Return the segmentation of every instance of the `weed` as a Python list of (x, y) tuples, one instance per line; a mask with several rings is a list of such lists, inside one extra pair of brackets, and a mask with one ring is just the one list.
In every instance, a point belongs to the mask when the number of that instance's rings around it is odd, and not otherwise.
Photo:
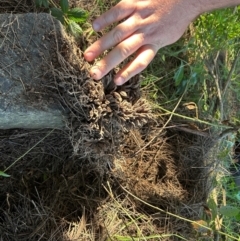
[(215, 12), (205, 14), (200, 16), (194, 24), (195, 26), (195, 38), (199, 45), (204, 46), (205, 51), (210, 51), (222, 49), (229, 49), (230, 45), (234, 44), (240, 35), (240, 6), (233, 8), (228, 8), (221, 10), (213, 11)]
[[(60, 7), (56, 7), (56, 6), (50, 8), (49, 10), (52, 16), (59, 20), (74, 37), (79, 37), (83, 32), (83, 28), (79, 25), (86, 23), (88, 17), (88, 13), (84, 10), (80, 8), (69, 8), (69, 4), (68, 0), (60, 0)], [(38, 7), (42, 7), (49, 8), (49, 1), (47, 0), (36, 0), (36, 4)]]

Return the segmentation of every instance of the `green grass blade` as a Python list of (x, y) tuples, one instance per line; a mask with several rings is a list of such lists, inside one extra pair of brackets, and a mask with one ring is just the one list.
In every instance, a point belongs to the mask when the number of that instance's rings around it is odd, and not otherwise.
[(5, 177), (9, 177), (11, 176), (2, 171), (0, 171), (0, 176)]
[(63, 13), (67, 13), (69, 9), (69, 4), (68, 0), (60, 0), (60, 5)]
[(184, 75), (184, 66), (182, 62), (181, 63), (181, 64), (177, 71), (175, 73), (173, 78), (175, 81), (175, 86), (179, 86), (181, 83), (183, 79)]

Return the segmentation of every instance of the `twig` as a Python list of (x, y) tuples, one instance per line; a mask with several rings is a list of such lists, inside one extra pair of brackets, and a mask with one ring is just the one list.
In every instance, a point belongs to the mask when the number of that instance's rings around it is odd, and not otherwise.
[[(219, 98), (220, 114), (220, 119), (222, 122), (223, 118), (223, 107), (222, 96), (220, 86), (219, 84), (220, 80), (217, 66), (217, 62), (219, 55), (220, 52), (218, 51), (216, 56), (213, 61), (214, 65), (212, 68), (208, 65), (207, 66), (207, 67), (215, 82), (217, 90), (218, 98)], [(216, 73), (215, 75), (214, 70), (214, 68)]]
[(227, 78), (226, 84), (224, 88), (222, 93), (222, 97), (224, 97), (226, 93), (227, 88), (228, 88), (230, 83), (232, 79), (232, 76), (234, 72), (239, 59), (240, 54), (240, 50), (238, 50), (235, 58), (232, 65)]
[(196, 135), (206, 137), (210, 137), (209, 133), (202, 131), (198, 130), (194, 130), (186, 127), (176, 126), (175, 128), (181, 131), (182, 131)]

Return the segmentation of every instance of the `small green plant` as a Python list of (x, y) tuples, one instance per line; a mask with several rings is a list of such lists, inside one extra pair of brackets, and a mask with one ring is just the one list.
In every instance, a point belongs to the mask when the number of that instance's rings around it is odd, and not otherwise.
[(79, 8), (75, 8), (69, 9), (69, 5), (68, 0), (60, 0), (60, 5), (61, 9), (55, 7), (50, 9), (52, 16), (53, 16), (59, 20), (62, 24), (66, 26), (69, 31), (73, 36), (78, 37), (81, 33), (82, 35), (83, 31), (79, 24), (81, 23), (85, 23), (87, 19), (88, 15), (87, 12)]
[(228, 50), (230, 44), (232, 44), (239, 39), (240, 29), (240, 7), (236, 7), (234, 8), (228, 8), (219, 10), (209, 13), (201, 15), (195, 22), (195, 38), (199, 44), (203, 44), (208, 51), (211, 50), (222, 49), (227, 48)]
[(74, 37), (79, 37), (83, 32), (83, 31), (80, 25), (86, 23), (86, 21), (88, 17), (88, 13), (82, 9), (80, 8), (69, 8), (69, 4), (68, 0), (60, 0), (60, 8), (55, 6), (50, 8), (49, 7), (49, 0), (36, 0), (36, 4), (38, 7), (42, 7), (49, 8), (51, 15), (60, 21)]

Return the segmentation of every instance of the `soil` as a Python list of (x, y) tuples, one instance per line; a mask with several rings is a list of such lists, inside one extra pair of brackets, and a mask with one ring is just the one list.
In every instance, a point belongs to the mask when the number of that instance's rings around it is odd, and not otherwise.
[[(116, 240), (109, 237), (119, 232), (130, 237), (137, 235), (140, 229), (143, 235), (174, 233), (187, 237), (194, 232), (188, 223), (170, 215), (169, 212), (195, 220), (201, 215), (202, 205), (206, 200), (209, 186), (207, 181), (212, 162), (208, 155), (215, 142), (210, 135), (205, 137), (164, 127), (166, 120), (158, 118), (151, 110), (150, 105), (141, 95), (139, 76), (133, 78), (120, 88), (113, 84), (114, 70), (98, 82), (90, 78), (88, 74), (89, 64), (84, 61), (81, 54), (81, 41), (76, 42), (69, 36), (57, 54), (57, 64), (46, 73), (49, 83), (41, 86), (56, 101), (60, 102), (69, 112), (65, 130), (35, 130), (17, 129), (0, 131), (0, 149), (1, 155), (0, 170), (6, 170), (9, 178), (0, 177), (0, 235), (3, 241), (48, 240), (64, 240), (68, 241), (79, 240)], [(12, 1), (2, 1), (0, 11), (20, 13), (31, 12), (36, 9), (31, 1)], [(135, 220), (139, 221), (139, 226), (127, 224), (132, 221), (129, 215)], [(175, 236), (167, 240), (179, 240)], [(153, 238), (149, 240), (161, 240)]]

